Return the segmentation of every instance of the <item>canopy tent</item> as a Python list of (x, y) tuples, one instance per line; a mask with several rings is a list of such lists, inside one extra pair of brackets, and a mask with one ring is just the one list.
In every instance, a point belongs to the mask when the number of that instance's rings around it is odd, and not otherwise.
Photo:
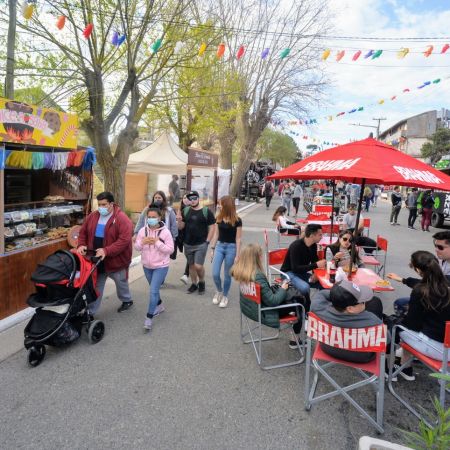
[(141, 150), (130, 155), (127, 166), (127, 172), (134, 173), (172, 174), (181, 174), (186, 173), (186, 168), (188, 161), (188, 154), (183, 151), (175, 142), (167, 132), (163, 132), (152, 144)]

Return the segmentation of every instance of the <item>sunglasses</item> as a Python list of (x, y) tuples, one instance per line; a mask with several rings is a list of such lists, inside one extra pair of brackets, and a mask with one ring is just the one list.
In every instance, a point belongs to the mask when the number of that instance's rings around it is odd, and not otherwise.
[(350, 243), (353, 242), (352, 238), (345, 237), (341, 237), (341, 239), (345, 242), (349, 241)]
[(189, 200), (193, 201), (198, 200), (198, 197), (196, 196), (192, 196), (188, 197), (188, 199)]

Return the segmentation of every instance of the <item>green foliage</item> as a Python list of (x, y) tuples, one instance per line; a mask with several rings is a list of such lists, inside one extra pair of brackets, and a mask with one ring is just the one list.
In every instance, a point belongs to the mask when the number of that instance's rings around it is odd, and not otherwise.
[(450, 153), (450, 129), (446, 128), (438, 128), (436, 132), (427, 139), (431, 142), (424, 143), (421, 149), (421, 154), (423, 158), (430, 158), (432, 164), (436, 163), (441, 157)]
[(293, 163), (301, 154), (299, 149), (292, 137), (278, 131), (268, 128), (266, 128), (263, 132), (257, 143), (257, 151), (258, 159), (270, 159), (273, 163), (278, 163), (282, 166), (285, 167)]

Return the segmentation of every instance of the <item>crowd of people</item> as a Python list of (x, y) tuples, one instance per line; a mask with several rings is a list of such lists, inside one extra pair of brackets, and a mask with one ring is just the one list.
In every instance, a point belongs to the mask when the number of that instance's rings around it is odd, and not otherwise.
[[(352, 265), (363, 266), (364, 246), (360, 232), (364, 226), (363, 218), (356, 224), (356, 204), (351, 203), (341, 222), (341, 229), (336, 239), (326, 247), (323, 256), (319, 257), (318, 244), (324, 235), (320, 224), (309, 224), (303, 229), (288, 217), (292, 199), (302, 198), (303, 192), (299, 184), (281, 183), (282, 188), (278, 189), (281, 204), (272, 216), (278, 230), (297, 235), (288, 248), (281, 268), (284, 278), (278, 290), (272, 288), (264, 270), (263, 251), (258, 244), (241, 245), (243, 222), (236, 211), (234, 199), (227, 195), (220, 199), (216, 216), (206, 207), (201, 205), (199, 193), (193, 190), (182, 197), (180, 208), (176, 210), (170, 205), (163, 191), (155, 192), (149, 205), (142, 212), (134, 230), (131, 221), (115, 203), (111, 193), (103, 192), (97, 196), (98, 210), (91, 213), (81, 228), (77, 251), (82, 255), (94, 254), (102, 260), (98, 268), (97, 290), (101, 296), (89, 306), (91, 315), (98, 313), (106, 279), (111, 278), (116, 286), (117, 296), (121, 302), (118, 312), (124, 312), (134, 305), (128, 283), (128, 273), (133, 247), (140, 252), (145, 276), (149, 284), (149, 299), (144, 328), (150, 331), (155, 317), (165, 311), (160, 292), (172, 261), (177, 255), (177, 249), (184, 252), (187, 269), (181, 278), (184, 282), (189, 275), (191, 282), (185, 293), (203, 295), (205, 291), (205, 260), (209, 252), (212, 264), (212, 276), (215, 287), (212, 303), (222, 308), (228, 307), (230, 289), (233, 277), (239, 283), (253, 282), (260, 285), (262, 306), (277, 306), (287, 301), (287, 290), (292, 287), (307, 311), (313, 311), (321, 318), (335, 325), (352, 328), (364, 327), (382, 323), (384, 316), (381, 300), (373, 294), (372, 290), (345, 280), (337, 283), (329, 291), (322, 288), (313, 270), (327, 267), (327, 261), (334, 263), (336, 267), (346, 267), (353, 256)], [(412, 289), (409, 297), (397, 299), (394, 305), (398, 321), (411, 331), (400, 335), (410, 346), (435, 359), (442, 360), (445, 321), (450, 320), (450, 231), (441, 231), (432, 236), (437, 255), (421, 250), (413, 252), (410, 258), (410, 266), (417, 274), (418, 278), (404, 278), (394, 273), (388, 273), (387, 277), (393, 281), (401, 282)], [(409, 210), (408, 227), (414, 227), (418, 209), (431, 209), (434, 201), (432, 191), (419, 192), (414, 187), (404, 199), (396, 186), (391, 196), (391, 223), (396, 224), (403, 201)], [(241, 293), (240, 304), (242, 312), (251, 318), (257, 318), (257, 307)], [(340, 352), (325, 346), (324, 351), (351, 361), (359, 361), (363, 355), (348, 351)], [(262, 322), (275, 327), (280, 318), (277, 309), (263, 315)], [(302, 324), (299, 316), (290, 347), (297, 348)], [(275, 191), (274, 184), (265, 186), (268, 208)], [(411, 367), (407, 367), (399, 374), (408, 380), (415, 379)], [(422, 218), (424, 232), (429, 230), (428, 215)], [(300, 203), (294, 202), (294, 216), (298, 213)], [(397, 364), (408, 359), (408, 355), (402, 354)], [(354, 242), (357, 252), (350, 251)], [(346, 186), (341, 186), (342, 193), (346, 193)]]

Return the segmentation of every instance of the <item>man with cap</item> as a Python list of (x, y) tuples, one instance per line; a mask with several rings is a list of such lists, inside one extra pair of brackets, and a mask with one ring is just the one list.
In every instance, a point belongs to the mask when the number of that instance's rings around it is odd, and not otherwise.
[(211, 211), (206, 206), (202, 207), (200, 204), (199, 192), (195, 191), (191, 191), (186, 194), (187, 199), (191, 202), (190, 206), (184, 208), (177, 216), (178, 227), (180, 230), (184, 229), (184, 252), (189, 265), (189, 272), (192, 283), (187, 292), (190, 294), (196, 291), (201, 295), (205, 293), (205, 276), (204, 263), (210, 241), (213, 239), (215, 218)]
[[(382, 324), (382, 318), (383, 310), (381, 301), (378, 297), (374, 297), (372, 289), (366, 286), (359, 286), (347, 280), (343, 280), (333, 286), (331, 290), (326, 290), (318, 291), (312, 299), (310, 310), (323, 320), (333, 325), (344, 328), (363, 328)], [(353, 362), (367, 362), (374, 358), (374, 354), (357, 352), (335, 348), (321, 343), (322, 350), (331, 356)]]

